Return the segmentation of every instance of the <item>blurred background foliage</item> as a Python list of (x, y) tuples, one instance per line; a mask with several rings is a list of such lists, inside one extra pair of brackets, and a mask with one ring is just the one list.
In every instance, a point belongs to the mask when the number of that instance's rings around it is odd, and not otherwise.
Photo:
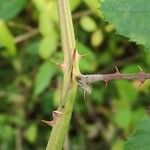
[[(57, 13), (57, 7), (56, 0), (12, 0), (8, 1), (0, 0), (0, 150), (44, 150), (50, 133), (51, 128), (41, 122), (41, 119), (51, 120), (51, 112), (58, 107), (62, 84), (62, 72), (52, 61), (59, 63), (63, 63), (63, 56), (61, 48), (60, 34)], [(70, 130), (65, 142), (64, 150), (84, 150), (88, 149), (93, 150), (122, 150), (124, 142), (136, 126), (141, 117), (148, 113), (150, 102), (150, 81), (146, 81), (142, 87), (138, 87), (137, 81), (127, 82), (129, 81), (111, 81), (106, 89), (103, 83), (97, 83), (92, 86), (92, 95), (87, 95), (84, 100), (82, 89), (79, 88), (70, 127)], [(92, 73), (111, 73), (115, 71), (114, 66), (118, 66), (121, 72), (130, 73), (139, 71), (137, 65), (141, 66), (148, 73), (150, 65), (150, 53), (144, 50), (143, 46), (138, 46), (134, 43), (123, 37), (114, 34), (115, 32), (113, 25), (105, 22), (100, 10), (100, 3), (96, 0), (70, 0), (76, 37), (78, 42), (76, 46), (80, 54), (87, 54), (80, 60), (80, 69), (83, 74)]]

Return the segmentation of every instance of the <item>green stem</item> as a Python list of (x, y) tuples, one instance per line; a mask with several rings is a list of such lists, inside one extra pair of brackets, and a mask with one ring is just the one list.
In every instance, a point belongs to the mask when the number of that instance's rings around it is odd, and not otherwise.
[(58, 111), (60, 111), (64, 114), (57, 118), (55, 125), (54, 125), (47, 145), (46, 150), (61, 150), (63, 146), (65, 137), (68, 131), (69, 127), (69, 125), (73, 109), (74, 102), (77, 89), (77, 84), (74, 80), (74, 78), (72, 78), (74, 74), (79, 74), (78, 64), (79, 60), (78, 54), (76, 51), (75, 60), (73, 60), (73, 56), (75, 47), (75, 39), (73, 25), (72, 20), (71, 13), (68, 0), (57, 0), (58, 4), (58, 12), (60, 25), (62, 48), (64, 55), (64, 65), (63, 72), (64, 74), (62, 91), (59, 108), (58, 107)]

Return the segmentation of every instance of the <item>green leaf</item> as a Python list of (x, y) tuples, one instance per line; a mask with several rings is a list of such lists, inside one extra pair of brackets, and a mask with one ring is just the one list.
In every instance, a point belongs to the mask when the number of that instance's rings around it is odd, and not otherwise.
[(50, 61), (49, 59), (47, 62), (43, 63), (40, 67), (35, 79), (34, 95), (38, 95), (42, 93), (45, 89), (46, 88), (47, 88), (50, 83), (50, 81), (55, 73), (56, 72), (54, 66)]
[(41, 13), (41, 14), (39, 18), (39, 29), (43, 36), (51, 36), (49, 35), (53, 34), (53, 32), (56, 32), (56, 27), (52, 19), (48, 14), (51, 12), (47, 11), (44, 13), (45, 12)]
[(150, 18), (150, 0), (103, 0), (101, 7), (102, 12), (106, 19), (106, 21), (110, 22), (114, 25), (117, 30), (117, 33), (124, 36), (129, 38), (130, 40), (139, 43), (137, 44), (142, 44), (147, 48), (150, 50)]
[(43, 38), (40, 44), (39, 50), (39, 54), (41, 58), (46, 59), (50, 58), (51, 54), (53, 54), (55, 51), (57, 47), (58, 43), (58, 38), (57, 34), (51, 34), (51, 36), (46, 36), (48, 37)]
[(13, 37), (11, 33), (5, 24), (1, 19), (0, 22), (0, 45), (4, 46), (5, 47), (7, 51), (6, 50), (6, 55), (11, 56), (15, 56), (16, 54), (16, 49)]
[(131, 84), (131, 82), (118, 80), (118, 81), (115, 82), (116, 85), (118, 90), (119, 98), (124, 101), (131, 103), (132, 103), (136, 100), (138, 96), (138, 92), (137, 89), (134, 88)]
[(72, 12), (74, 10), (80, 5), (81, 1), (82, 0), (75, 0), (73, 1), (74, 0), (70, 1), (70, 5)]
[(122, 139), (118, 139), (113, 141), (115, 142), (112, 144), (112, 146), (111, 150), (123, 150), (123, 145), (124, 143)]
[(32, 124), (26, 129), (25, 134), (26, 139), (30, 142), (33, 143), (36, 141), (38, 129), (36, 124)]
[(54, 1), (49, 0), (45, 1), (33, 0), (34, 5), (35, 5), (39, 12), (39, 29), (42, 35), (43, 35), (43, 39), (41, 41), (39, 48), (39, 53), (40, 57), (44, 59), (48, 59), (53, 52), (55, 52), (56, 49), (58, 45), (59, 35), (58, 37), (58, 32), (56, 28), (56, 22), (58, 22), (57, 19), (58, 18), (57, 15), (56, 10), (57, 10), (56, 6), (56, 2)]
[(97, 26), (95, 22), (92, 18), (88, 17), (82, 17), (80, 21), (80, 24), (83, 29), (88, 32), (92, 32), (92, 31), (96, 30)]
[(137, 110), (132, 111), (132, 112), (131, 116), (132, 114), (131, 119), (131, 125), (134, 127), (138, 125), (136, 124), (138, 124), (140, 119), (143, 117), (146, 112), (145, 108), (141, 107), (142, 108), (138, 108)]
[(145, 118), (140, 121), (138, 126), (133, 135), (130, 137), (129, 138), (126, 143), (124, 147), (125, 150), (149, 150), (150, 148), (150, 118), (148, 117)]
[(5, 19), (5, 20), (7, 19), (11, 19), (15, 17), (24, 7), (26, 3), (26, 0), (0, 0), (0, 17), (1, 19)]
[(34, 55), (33, 56), (38, 54), (39, 47), (40, 43), (40, 40), (33, 40), (35, 41), (30, 41), (27, 46), (26, 49), (27, 54), (32, 55), (30, 56)]
[(94, 14), (101, 18), (101, 16), (102, 16), (100, 11), (98, 11), (98, 7), (99, 3), (98, 0), (92, 0), (92, 3), (91, 0), (83, 0), (93, 13), (96, 13)]
[(93, 47), (97, 47), (101, 45), (104, 39), (104, 37), (102, 32), (99, 28), (99, 30), (95, 30), (92, 35), (91, 38), (91, 43)]
[(14, 129), (12, 126), (5, 124), (0, 124), (0, 128), (1, 126), (0, 131), (0, 139), (2, 139), (6, 141), (8, 141), (12, 139), (13, 137), (14, 139), (14, 132), (15, 134)]
[(131, 112), (130, 108), (126, 107), (127, 108), (118, 108), (116, 115), (114, 116), (114, 120), (117, 125), (121, 128), (125, 128), (123, 129), (127, 128), (130, 122), (132, 112)]

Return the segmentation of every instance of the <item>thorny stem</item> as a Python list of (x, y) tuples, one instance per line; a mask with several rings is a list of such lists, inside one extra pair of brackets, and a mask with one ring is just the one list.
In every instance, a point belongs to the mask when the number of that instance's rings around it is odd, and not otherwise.
[[(78, 64), (79, 60), (79, 56), (76, 50), (75, 49), (75, 39), (73, 26), (71, 14), (69, 6), (69, 0), (57, 0), (58, 6), (58, 13), (60, 25), (61, 36), (62, 48), (64, 55), (64, 61), (62, 65), (61, 64), (63, 71), (64, 75), (63, 80), (63, 85), (62, 90), (59, 107), (58, 107), (57, 111), (53, 111), (53, 120), (49, 122), (47, 121), (43, 121), (53, 126), (49, 140), (47, 145), (46, 150), (61, 150), (63, 146), (65, 137), (67, 133), (69, 126), (69, 124), (71, 117), (77, 89), (77, 84), (75, 81), (74, 74), (79, 74)], [(62, 113), (57, 113), (60, 112)]]
[(89, 84), (100, 81), (104, 81), (106, 83), (106, 87), (108, 82), (108, 81), (115, 80), (136, 80), (140, 82), (142, 84), (146, 81), (144, 80), (150, 79), (150, 73), (147, 73), (143, 72), (141, 68), (140, 67), (140, 72), (138, 73), (124, 74), (123, 72), (123, 74), (119, 72), (118, 68), (116, 66), (116, 72), (112, 74), (96, 74), (86, 75), (82, 75), (76, 76), (76, 79), (78, 83), (83, 89), (89, 93), (91, 92), (89, 86)]
[(89, 83), (93, 83), (99, 81), (103, 81), (118, 80), (140, 80), (138, 81), (150, 79), (150, 74), (148, 73), (149, 74), (144, 73), (146, 74), (142, 73), (144, 74), (140, 73), (142, 74), (138, 73), (137, 74), (135, 73), (136, 74), (130, 73), (132, 74), (99, 74), (83, 75), (77, 77), (81, 79), (79, 80), (84, 80), (85, 82), (89, 84)]

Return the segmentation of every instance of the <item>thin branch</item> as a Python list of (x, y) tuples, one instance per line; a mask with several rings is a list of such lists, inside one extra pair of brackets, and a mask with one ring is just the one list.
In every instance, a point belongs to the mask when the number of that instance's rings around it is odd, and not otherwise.
[(31, 31), (35, 29), (34, 28), (26, 24), (24, 24), (12, 21), (9, 21), (7, 24), (12, 27), (14, 27), (22, 29), (27, 31)]
[(82, 17), (87, 16), (92, 14), (92, 11), (88, 9), (86, 10), (85, 10), (74, 13), (72, 17), (74, 20)]
[(140, 82), (142, 85), (145, 81), (146, 80), (150, 79), (150, 73), (145, 73), (140, 67), (140, 72), (138, 73), (124, 74), (126, 73), (120, 73), (117, 67), (114, 68), (116, 68), (116, 72), (111, 74), (98, 74), (84, 75), (80, 75), (76, 77), (76, 79), (79, 85), (80, 86), (86, 91), (89, 93), (91, 92), (89, 85), (89, 84), (94, 83), (99, 81), (103, 81), (107, 84), (104, 86), (107, 86), (108, 82), (112, 80), (136, 80)]
[(18, 36), (14, 38), (14, 42), (17, 44), (24, 41), (28, 40), (28, 39), (33, 37), (39, 33), (39, 30), (37, 29), (35, 29), (22, 35)]

